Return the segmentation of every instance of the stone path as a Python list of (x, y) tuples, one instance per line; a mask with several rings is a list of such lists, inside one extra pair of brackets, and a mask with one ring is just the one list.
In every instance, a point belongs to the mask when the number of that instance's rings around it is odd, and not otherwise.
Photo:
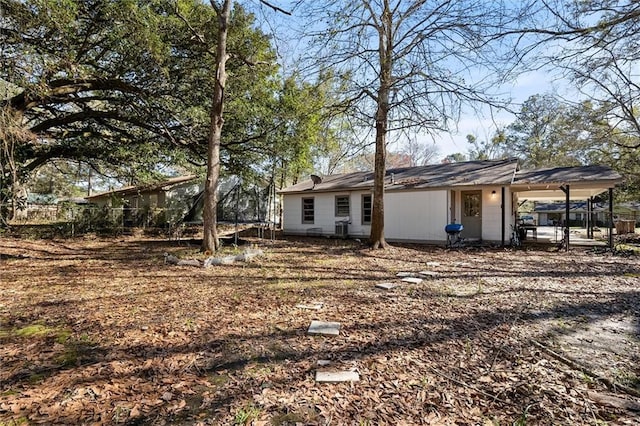
[(347, 382), (354, 382), (359, 381), (359, 373), (352, 371), (341, 371), (337, 372), (323, 371), (316, 371), (315, 381), (319, 382), (328, 383)]
[(377, 286), (375, 287), (387, 290), (389, 290), (399, 286), (399, 284), (395, 283), (380, 283), (375, 285)]
[(339, 336), (340, 323), (336, 322), (326, 322), (314, 320), (311, 323), (308, 330), (308, 334), (317, 334), (324, 335)]
[[(315, 381), (321, 383), (355, 382), (359, 381), (359, 373), (353, 370), (339, 371), (334, 371), (316, 370)], [(336, 322), (326, 322), (313, 320), (310, 325), (308, 330), (308, 334), (316, 334), (332, 336), (339, 336), (340, 323)], [(402, 282), (414, 284), (419, 284), (423, 282), (423, 278), (419, 278), (419, 276), (428, 277), (435, 277), (439, 275), (436, 271), (421, 271), (417, 273), (404, 271), (396, 273), (396, 278), (401, 278)], [(377, 283), (374, 287), (386, 290), (390, 290), (399, 286), (399, 283), (391, 282)], [(322, 303), (318, 302), (313, 302), (310, 304), (302, 304), (296, 305), (297, 308), (318, 310), (322, 308)], [(331, 361), (327, 360), (317, 360), (318, 367), (330, 367)], [(427, 262), (427, 266), (437, 267), (440, 266), (440, 262)]]
[(308, 310), (319, 310), (323, 307), (323, 303), (321, 302), (312, 302), (308, 304), (300, 304), (296, 305), (296, 308)]

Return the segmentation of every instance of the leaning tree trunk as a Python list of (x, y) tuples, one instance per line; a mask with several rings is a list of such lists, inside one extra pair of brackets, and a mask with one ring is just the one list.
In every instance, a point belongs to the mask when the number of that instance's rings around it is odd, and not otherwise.
[(204, 210), (203, 214), (204, 230), (202, 251), (213, 253), (219, 248), (219, 241), (216, 228), (217, 222), (217, 194), (220, 169), (220, 147), (223, 123), (224, 93), (227, 75), (226, 70), (227, 53), (226, 49), (231, 0), (225, 0), (220, 8), (212, 0), (211, 4), (216, 9), (218, 20), (218, 36), (216, 54), (216, 72), (211, 113), (211, 122), (208, 143), (207, 168), (207, 176), (204, 191)]

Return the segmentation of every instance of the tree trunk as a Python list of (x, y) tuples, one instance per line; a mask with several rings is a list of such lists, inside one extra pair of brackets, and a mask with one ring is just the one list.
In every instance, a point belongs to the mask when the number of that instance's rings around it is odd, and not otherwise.
[(374, 187), (370, 244), (373, 249), (383, 248), (387, 246), (384, 234), (384, 192), (386, 168), (386, 146), (390, 95), (392, 79), (392, 56), (393, 50), (392, 17), (389, 7), (388, 0), (384, 0), (384, 11), (381, 17), (381, 25), (378, 29), (379, 40), (380, 73), (379, 77), (380, 83), (377, 95), (377, 109), (375, 117), (376, 123), (376, 128), (374, 178)]
[(216, 9), (218, 20), (218, 36), (216, 54), (216, 73), (211, 114), (211, 122), (208, 143), (207, 168), (207, 174), (204, 191), (204, 210), (203, 214), (204, 230), (202, 251), (213, 253), (219, 248), (219, 241), (216, 228), (217, 222), (217, 194), (220, 169), (220, 149), (222, 129), (224, 122), (223, 116), (224, 104), (224, 93), (227, 75), (226, 71), (227, 51), (226, 53), (227, 36), (230, 14), (231, 0), (225, 0), (221, 7), (217, 7), (212, 0), (211, 4)]
[[(385, 105), (379, 103), (376, 115), (376, 144), (374, 174), (374, 186), (372, 220), (371, 226), (370, 243), (373, 249), (383, 248), (387, 245), (384, 234), (384, 192), (386, 168), (385, 164), (386, 160), (386, 138), (388, 109), (385, 109)], [(378, 94), (381, 95), (382, 89), (382, 87)]]

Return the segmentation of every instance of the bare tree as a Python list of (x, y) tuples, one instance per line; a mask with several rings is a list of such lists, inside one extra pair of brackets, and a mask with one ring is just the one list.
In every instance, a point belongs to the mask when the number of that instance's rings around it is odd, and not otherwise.
[[(636, 47), (640, 41), (640, 16), (631, 21), (627, 21), (626, 25), (617, 24), (623, 28), (614, 27), (585, 35), (578, 46), (563, 51), (556, 59), (556, 63), (567, 71), (584, 96), (590, 99), (600, 108), (614, 132), (628, 136), (624, 147), (635, 149), (640, 148), (640, 115), (639, 111), (640, 87), (638, 71), (640, 52)], [(640, 12), (640, 4), (634, 3), (635, 8)]]
[(521, 34), (522, 49), (522, 51), (535, 52), (539, 66), (550, 65), (559, 69), (576, 84), (577, 88), (603, 112), (614, 133), (628, 136), (623, 148), (640, 149), (640, 119), (637, 102), (640, 97), (640, 83), (638, 79), (638, 63), (640, 59), (640, 2), (632, 0), (615, 0), (611, 1), (589, 0), (570, 2), (559, 0), (536, 0), (531, 3), (538, 12), (535, 17), (537, 22), (530, 28), (512, 30)]
[(407, 154), (409, 158), (409, 166), (423, 166), (432, 163), (439, 153), (439, 149), (435, 143), (427, 143), (419, 141), (417, 138), (410, 138), (401, 146), (400, 151)]
[(517, 25), (507, 17), (511, 14), (521, 17), (510, 5), (511, 11), (500, 3), (475, 0), (404, 1), (400, 0), (329, 0), (310, 4), (305, 10), (308, 17), (313, 19), (313, 32), (309, 34), (316, 43), (313, 53), (315, 63), (335, 69), (350, 85), (345, 94), (354, 115), (364, 127), (375, 126), (375, 157), (373, 211), (370, 240), (372, 248), (384, 248), (386, 244), (384, 233), (384, 214), (385, 160), (389, 134), (444, 131), (459, 117), (461, 104), (478, 101), (495, 105), (499, 102), (490, 95), (498, 52), (505, 53), (495, 44), (503, 40), (495, 36), (508, 24)]

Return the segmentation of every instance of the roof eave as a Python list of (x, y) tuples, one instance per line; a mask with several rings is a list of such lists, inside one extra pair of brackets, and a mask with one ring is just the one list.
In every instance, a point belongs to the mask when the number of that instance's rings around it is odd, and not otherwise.
[(600, 187), (614, 187), (624, 182), (622, 178), (620, 179), (591, 180), (575, 181), (562, 181), (540, 182), (517, 182), (510, 185), (513, 189), (529, 189), (533, 188), (538, 189), (556, 189), (562, 187), (560, 186), (569, 185), (577, 188)]

